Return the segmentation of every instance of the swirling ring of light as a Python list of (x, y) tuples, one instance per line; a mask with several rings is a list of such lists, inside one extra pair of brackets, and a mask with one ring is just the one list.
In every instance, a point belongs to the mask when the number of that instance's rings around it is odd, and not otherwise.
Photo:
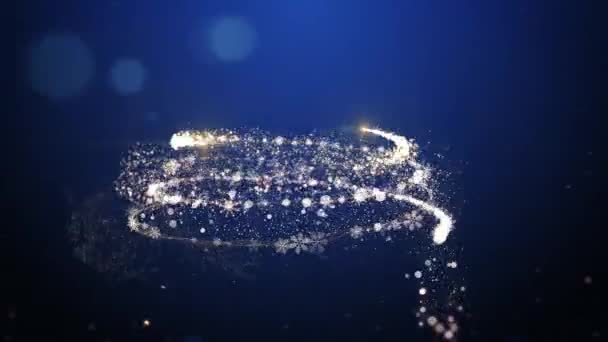
[[(312, 135), (291, 137), (273, 136), (257, 130), (238, 132), (228, 130), (184, 131), (173, 134), (168, 147), (153, 145), (136, 145), (123, 161), (123, 169), (116, 183), (116, 191), (133, 205), (128, 211), (128, 226), (132, 231), (154, 239), (182, 241), (206, 248), (271, 248), (278, 254), (308, 252), (321, 253), (329, 243), (344, 238), (362, 240), (364, 236), (388, 236), (393, 233), (413, 234), (428, 224), (433, 245), (443, 245), (453, 227), (453, 218), (435, 203), (432, 168), (418, 161), (418, 146), (413, 140), (378, 129), (362, 127), (361, 134), (387, 139), (393, 146), (369, 145), (364, 142)], [(451, 339), (458, 328), (451, 314), (442, 323), (423, 305), (417, 315), (438, 333)], [(420, 297), (427, 298), (427, 288), (420, 287)], [(451, 260), (446, 267), (455, 268), (456, 262)], [(424, 263), (431, 270), (431, 259)]]

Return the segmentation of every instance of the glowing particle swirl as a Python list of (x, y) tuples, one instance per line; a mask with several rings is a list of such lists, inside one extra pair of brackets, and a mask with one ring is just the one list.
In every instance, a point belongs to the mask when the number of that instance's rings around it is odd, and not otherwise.
[[(138, 145), (131, 149), (123, 162), (123, 169), (115, 184), (117, 193), (131, 203), (127, 219), (129, 230), (153, 239), (176, 240), (208, 248), (243, 248), (251, 250), (268, 249), (278, 254), (322, 253), (335, 241), (345, 239), (360, 241), (367, 237), (380, 236), (389, 241), (394, 237), (423, 233), (431, 237), (433, 249), (445, 243), (453, 227), (453, 220), (449, 213), (437, 205), (431, 167), (417, 161), (418, 147), (413, 141), (394, 133), (364, 127), (360, 129), (365, 139), (344, 139), (312, 135), (291, 137), (275, 136), (256, 130), (238, 132), (226, 130), (182, 131), (173, 135), (168, 146)], [(437, 313), (431, 314), (433, 289), (427, 284), (420, 288), (421, 303), (428, 303), (417, 314), (446, 339), (451, 339), (457, 328), (456, 322), (438, 322)], [(438, 269), (430, 259), (425, 264), (431, 275)], [(364, 142), (368, 139), (386, 139), (390, 144)], [(421, 275), (418, 270), (415, 277), (422, 283)], [(442, 265), (457, 265), (450, 260)]]

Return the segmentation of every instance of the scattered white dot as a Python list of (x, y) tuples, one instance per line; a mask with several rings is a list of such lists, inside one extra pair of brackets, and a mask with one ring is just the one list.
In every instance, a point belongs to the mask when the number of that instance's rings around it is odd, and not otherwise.
[(252, 208), (254, 204), (252, 201), (248, 200), (244, 202), (243, 206), (245, 210)]
[(309, 207), (312, 205), (312, 200), (309, 198), (305, 198), (303, 199), (302, 199), (301, 203), (304, 208), (308, 208)]
[(366, 200), (368, 196), (368, 192), (367, 190), (363, 188), (360, 188), (356, 190), (354, 194), (354, 200), (357, 202), (362, 202)]
[(327, 195), (322, 195), (320, 199), (320, 204), (324, 206), (329, 206), (331, 203), (331, 197)]

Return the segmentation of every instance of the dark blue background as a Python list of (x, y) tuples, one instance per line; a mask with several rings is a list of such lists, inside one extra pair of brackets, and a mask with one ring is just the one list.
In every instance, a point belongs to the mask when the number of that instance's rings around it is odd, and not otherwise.
[[(291, 338), (295, 336), (394, 339), (410, 332), (409, 323), (415, 323), (404, 306), (412, 300), (391, 299), (379, 310), (363, 300), (357, 309), (364, 320), (351, 326), (339, 320), (343, 306), (358, 299), (332, 287), (351, 282), (340, 277), (314, 278), (317, 267), (332, 275), (327, 265), (306, 264), (291, 285), (311, 281), (312, 293), (329, 291), (332, 295), (291, 318), (309, 329), (293, 327), (290, 334), (279, 329), (283, 321), (262, 310), (250, 315), (231, 311), (200, 317), (193, 308), (205, 299), (165, 293), (137, 285), (111, 289), (99, 283), (97, 276), (71, 258), (68, 244), (61, 232), (70, 215), (65, 192), (83, 196), (109, 188), (117, 174), (121, 155), (134, 141), (164, 141), (177, 129), (208, 127), (258, 127), (275, 132), (303, 133), (368, 123), (399, 132), (444, 150), (448, 159), (460, 163), (459, 198), (456, 238), (463, 247), (461, 263), (466, 267), (471, 316), (464, 335), (470, 339), (537, 340), (551, 336), (570, 336), (579, 340), (592, 339), (593, 332), (608, 333), (600, 323), (598, 295), (605, 273), (601, 252), (601, 207), (604, 202), (600, 116), (607, 112), (600, 101), (605, 94), (605, 37), (592, 2), (578, 1), (305, 1), (174, 1), (56, 2), (27, 0), (17, 5), (16, 44), (17, 66), (16, 117), (4, 120), (8, 131), (6, 147), (3, 206), (18, 216), (6, 222), (10, 273), (4, 278), (7, 311), (17, 311), (16, 319), (9, 321), (9, 335), (37, 331), (83, 331), (90, 319), (98, 322), (100, 333), (145, 333), (129, 326), (146, 315), (155, 317), (151, 333), (192, 334), (213, 338)], [(77, 33), (93, 49), (97, 75), (81, 96), (65, 101), (51, 101), (32, 92), (25, 76), (28, 46), (46, 33), (59, 30)], [(257, 31), (258, 43), (250, 57), (237, 64), (199, 59), (193, 55), (191, 32), (221, 14), (245, 16)], [(141, 93), (121, 98), (106, 83), (106, 69), (120, 56), (137, 56), (150, 74)], [(266, 281), (237, 290), (218, 285), (222, 298), (264, 298), (252, 306), (279, 308), (270, 277)], [(388, 294), (399, 280), (382, 279), (400, 270), (386, 265), (386, 270), (351, 271), (349, 277), (377, 280)], [(302, 303), (316, 302), (300, 290), (284, 289), (284, 295)], [(593, 275), (593, 286), (584, 286), (583, 277)], [(231, 306), (218, 301), (217, 308)]]

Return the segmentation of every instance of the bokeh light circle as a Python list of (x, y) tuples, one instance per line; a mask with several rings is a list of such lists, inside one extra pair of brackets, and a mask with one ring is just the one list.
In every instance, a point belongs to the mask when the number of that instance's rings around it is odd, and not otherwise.
[(147, 78), (147, 71), (140, 61), (135, 59), (125, 58), (114, 63), (110, 71), (110, 86), (119, 94), (125, 96), (134, 94), (141, 91)]
[(70, 33), (59, 33), (55, 34), (48, 34), (39, 41), (33, 44), (29, 52), (28, 69), (28, 80), (33, 90), (40, 95), (56, 100), (78, 96), (93, 77), (95, 69), (95, 62), (93, 54), (83, 41), (77, 35)]
[(251, 54), (255, 47), (257, 39), (257, 35), (254, 29), (244, 18), (238, 17), (225, 17), (218, 20), (214, 23), (209, 31), (209, 48), (216, 58), (225, 62), (236, 62), (244, 60)]

